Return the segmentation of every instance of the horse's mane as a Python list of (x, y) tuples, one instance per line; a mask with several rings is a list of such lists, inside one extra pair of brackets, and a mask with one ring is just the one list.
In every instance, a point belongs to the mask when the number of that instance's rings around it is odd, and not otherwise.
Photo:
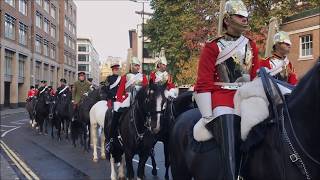
[(299, 82), (298, 84), (292, 92), (289, 99), (288, 100), (289, 103), (291, 103), (295, 101), (299, 101), (313, 94), (309, 92), (314, 92), (318, 95), (319, 95), (320, 89), (320, 62), (317, 62), (313, 68), (309, 71), (307, 73)]

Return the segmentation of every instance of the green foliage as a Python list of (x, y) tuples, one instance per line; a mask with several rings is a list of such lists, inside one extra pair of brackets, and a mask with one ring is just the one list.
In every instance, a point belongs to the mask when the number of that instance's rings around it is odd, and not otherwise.
[[(180, 84), (191, 83), (196, 79), (190, 77), (195, 75), (195, 63), (202, 47), (208, 37), (216, 36), (218, 14), (220, 1), (210, 0), (151, 0), (151, 6), (154, 11), (153, 17), (147, 23), (144, 30), (145, 36), (150, 38), (151, 42), (148, 48), (154, 52), (160, 52), (161, 47), (165, 47), (166, 56), (169, 63), (168, 69), (174, 76), (175, 81)], [(298, 0), (244, 0), (248, 8), (250, 15), (250, 21), (251, 31), (247, 34), (257, 41), (259, 48), (263, 50), (264, 48), (267, 31), (267, 26), (271, 17), (276, 17), (283, 18), (313, 7), (317, 7), (317, 0), (300, 1), (303, 3), (297, 4)], [(183, 70), (190, 73), (182, 72)]]

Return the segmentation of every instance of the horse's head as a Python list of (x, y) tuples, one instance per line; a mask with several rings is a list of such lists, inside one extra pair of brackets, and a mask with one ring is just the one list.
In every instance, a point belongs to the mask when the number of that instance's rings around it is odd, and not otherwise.
[(108, 87), (104, 85), (101, 86), (100, 85), (98, 89), (100, 100), (106, 100), (107, 98), (108, 88), (107, 90)]
[(140, 105), (141, 103), (143, 110), (144, 114), (145, 112), (146, 120), (145, 125), (150, 129), (152, 133), (157, 134), (160, 130), (160, 121), (166, 105), (166, 99), (164, 93), (165, 87), (166, 89), (166, 85), (161, 85), (155, 84), (151, 82), (148, 86), (148, 87), (141, 89), (138, 93), (136, 97)]

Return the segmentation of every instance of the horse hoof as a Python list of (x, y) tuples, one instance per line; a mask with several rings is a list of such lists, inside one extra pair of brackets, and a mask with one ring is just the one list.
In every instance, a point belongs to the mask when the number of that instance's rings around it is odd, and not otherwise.
[(93, 158), (93, 162), (97, 163), (98, 162), (98, 158)]
[(155, 176), (157, 176), (157, 170), (155, 169), (152, 170), (152, 175)]
[(106, 155), (101, 155), (101, 159), (105, 160), (106, 159)]
[(119, 177), (119, 180), (125, 180), (127, 178), (125, 177)]

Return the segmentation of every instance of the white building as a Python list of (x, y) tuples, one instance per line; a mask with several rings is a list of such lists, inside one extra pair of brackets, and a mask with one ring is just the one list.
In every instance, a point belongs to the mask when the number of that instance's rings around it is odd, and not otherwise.
[(99, 55), (95, 48), (94, 47), (91, 38), (77, 38), (77, 72), (82, 71), (86, 73), (87, 78), (93, 78), (93, 79), (92, 83), (97, 86), (99, 85), (100, 79), (99, 81), (100, 75), (100, 64)]

